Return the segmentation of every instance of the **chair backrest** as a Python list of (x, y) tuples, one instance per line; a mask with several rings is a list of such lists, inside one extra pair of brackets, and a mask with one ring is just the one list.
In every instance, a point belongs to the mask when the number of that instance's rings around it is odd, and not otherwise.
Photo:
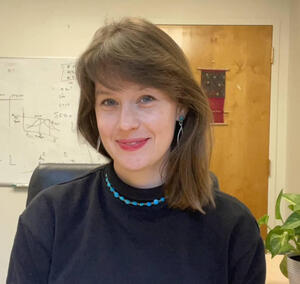
[[(30, 180), (27, 197), (26, 206), (30, 203), (33, 198), (41, 191), (53, 185), (69, 181), (75, 178), (79, 177), (96, 168), (102, 165), (97, 164), (73, 164), (51, 163), (47, 163), (43, 164), (40, 164), (34, 171)], [(210, 172), (211, 177), (214, 190), (219, 190), (219, 185), (218, 180), (214, 173)]]
[(34, 197), (41, 191), (53, 185), (69, 181), (82, 175), (100, 166), (99, 164), (82, 164), (76, 163), (78, 164), (72, 163), (68, 164), (62, 163), (46, 163), (38, 165), (34, 171), (30, 180), (27, 198), (26, 207)]

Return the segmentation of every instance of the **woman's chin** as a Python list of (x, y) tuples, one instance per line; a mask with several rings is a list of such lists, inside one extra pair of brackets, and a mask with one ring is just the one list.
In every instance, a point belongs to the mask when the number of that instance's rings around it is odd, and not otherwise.
[(149, 162), (145, 161), (139, 161), (127, 159), (123, 161), (118, 161), (114, 160), (115, 169), (120, 171), (133, 172), (147, 171), (153, 169), (153, 165)]

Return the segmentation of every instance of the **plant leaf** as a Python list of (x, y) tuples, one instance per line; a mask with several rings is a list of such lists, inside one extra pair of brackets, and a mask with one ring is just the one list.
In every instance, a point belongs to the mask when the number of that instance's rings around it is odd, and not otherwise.
[(280, 269), (283, 275), (287, 278), (288, 278), (287, 265), (287, 256), (285, 255), (281, 261), (280, 265)]
[(281, 226), (276, 226), (275, 228), (268, 233), (266, 240), (266, 246), (267, 250), (271, 252), (272, 257), (280, 253), (279, 252), (281, 247), (281, 242), (284, 237), (284, 231), (279, 227)]
[(268, 237), (268, 242), (267, 246), (268, 251), (270, 251), (273, 258), (276, 255), (280, 255), (295, 251), (296, 251), (295, 247), (293, 247), (290, 243), (291, 237), (287, 231), (282, 230), (278, 228), (269, 232)]
[(295, 231), (295, 237), (296, 235), (299, 239), (300, 241), (300, 227), (296, 227), (298, 228), (295, 228), (294, 233)]
[(283, 196), (282, 197), (290, 203), (294, 205), (300, 205), (300, 194), (286, 193), (281, 195)]
[[(266, 237), (265, 242), (265, 247), (268, 252), (271, 252), (271, 247), (270, 242), (272, 234), (273, 234), (279, 231), (280, 232), (281, 232), (280, 227), (281, 226), (276, 226), (276, 227), (269, 231)], [(272, 256), (273, 258), (273, 255)]]
[(282, 239), (281, 244), (281, 246), (279, 250), (278, 254), (282, 254), (282, 255), (292, 252), (290, 251), (295, 252), (296, 250), (288, 241), (290, 240)]
[(296, 204), (294, 207), (293, 211), (297, 211), (300, 210), (300, 204)]
[(282, 227), (283, 230), (290, 229), (294, 229), (300, 226), (300, 211), (296, 211), (294, 212), (289, 216), (285, 222)]
[(282, 220), (283, 221), (280, 210), (280, 206), (281, 200), (283, 194), (283, 190), (281, 190), (277, 198), (275, 208), (275, 218), (279, 220)]
[[(279, 235), (282, 234), (281, 226), (277, 225), (277, 226), (273, 228), (273, 229), (269, 231), (266, 237), (265, 242), (265, 247), (267, 251), (271, 252), (271, 247), (270, 243), (272, 235), (275, 234)], [(272, 256), (273, 258), (273, 255)]]
[(257, 220), (257, 222), (260, 228), (262, 225), (267, 225), (268, 223), (269, 217), (267, 214), (263, 216)]
[(294, 211), (295, 206), (291, 204), (287, 207), (292, 211)]

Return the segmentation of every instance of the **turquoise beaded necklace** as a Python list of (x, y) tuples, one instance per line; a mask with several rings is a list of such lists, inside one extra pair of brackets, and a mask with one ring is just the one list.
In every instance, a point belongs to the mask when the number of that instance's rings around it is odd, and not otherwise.
[(154, 199), (153, 201), (143, 202), (132, 201), (127, 199), (119, 194), (111, 185), (108, 178), (107, 173), (105, 173), (105, 180), (108, 187), (111, 192), (113, 193), (114, 197), (120, 200), (126, 204), (128, 205), (141, 206), (146, 206), (150, 207), (154, 205), (157, 205), (164, 202), (165, 200), (165, 198), (163, 197), (159, 199)]

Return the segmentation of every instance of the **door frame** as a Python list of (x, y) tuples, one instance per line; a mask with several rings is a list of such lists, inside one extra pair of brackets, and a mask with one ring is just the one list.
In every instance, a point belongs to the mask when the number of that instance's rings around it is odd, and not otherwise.
[(273, 63), (271, 67), (270, 121), (269, 146), (270, 172), (268, 179), (268, 214), (270, 217), (269, 222), (270, 226), (274, 226), (276, 222), (275, 219), (275, 209), (276, 199), (281, 189), (286, 188), (286, 151), (287, 107), (288, 75), (288, 60), (289, 38), (289, 33), (285, 26), (280, 25), (280, 19), (265, 18), (267, 19), (212, 19), (203, 19), (187, 21), (186, 20), (180, 21), (176, 20), (171, 22), (171, 19), (166, 22), (156, 19), (155, 23), (159, 25), (269, 25), (273, 26), (272, 47), (273, 45)]

